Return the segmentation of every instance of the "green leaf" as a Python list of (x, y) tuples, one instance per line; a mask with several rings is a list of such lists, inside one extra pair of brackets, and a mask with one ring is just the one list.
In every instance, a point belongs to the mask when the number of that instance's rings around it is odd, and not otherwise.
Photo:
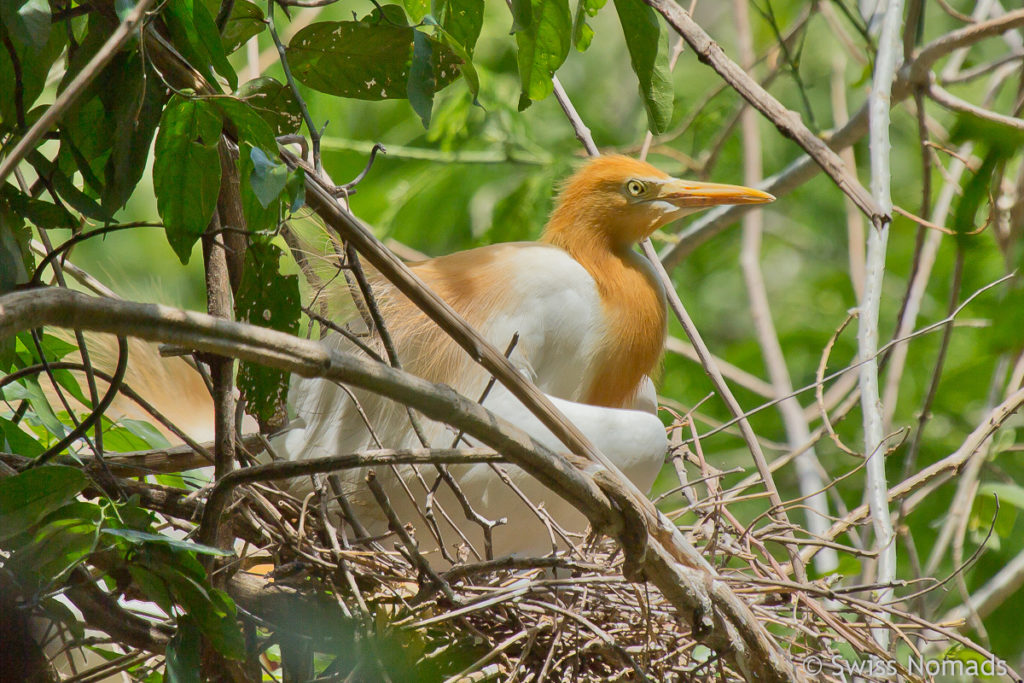
[(168, 644), (166, 652), (166, 662), (165, 683), (201, 683), (200, 668), (201, 635), (194, 619), (185, 617), (178, 620), (178, 628)]
[(257, 235), (275, 229), (280, 215), (280, 205), (275, 203), (266, 208), (255, 193), (251, 179), (254, 173), (253, 152), (256, 148), (243, 142), (239, 147), (239, 155), (238, 162), (240, 182), (240, 193), (242, 201), (243, 212), (250, 235)]
[(638, 78), (640, 92), (644, 100), (650, 130), (656, 134), (663, 133), (671, 122), (674, 96), (669, 67), (667, 31), (655, 11), (641, 0), (613, 0), (617, 11), (630, 54), (632, 67)]
[(236, 94), (245, 100), (247, 105), (268, 123), (272, 128), (275, 136), (297, 133), (301, 128), (303, 122), (299, 106), (290, 87), (270, 77), (260, 77), (242, 85)]
[[(300, 299), (298, 281), (296, 275), (281, 275), (279, 263), (283, 252), (275, 245), (252, 243), (246, 255), (247, 263), (236, 298), (236, 309), (239, 319), (261, 326), (292, 334), (297, 334), (300, 318)], [(255, 364), (241, 362), (238, 374), (238, 387), (247, 404), (247, 411), (265, 422), (273, 419), (284, 407), (288, 390), (288, 373)]]
[(424, 16), (430, 12), (430, 4), (429, 0), (403, 0), (403, 5), (409, 17), (415, 22), (420, 22)]
[(172, 614), (173, 601), (167, 587), (161, 579), (150, 571), (136, 563), (130, 563), (127, 568), (134, 582), (146, 597), (153, 601), (168, 615)]
[[(62, 152), (65, 158), (72, 156), (74, 168), (83, 174), (85, 181), (101, 198), (101, 204), (111, 213), (124, 205), (144, 172), (150, 148), (162, 108), (167, 98), (159, 76), (135, 50), (117, 54), (104, 69), (101, 74), (82, 94), (61, 120)], [(87, 32), (81, 46), (73, 53), (60, 87), (62, 92), (99, 51), (109, 36), (110, 28), (102, 17), (93, 14), (89, 19)]]
[[(42, 93), (51, 67), (67, 46), (67, 34), (63, 24), (54, 24), (48, 28), (47, 41), (41, 49), (28, 42), (19, 42), (13, 38), (11, 42), (20, 67), (22, 91), (22, 103), (26, 117), (26, 125), (30, 125), (27, 114), (35, 101)], [(17, 101), (13, 95), (16, 91), (16, 82), (14, 66), (9, 51), (0, 45), (0, 120), (13, 130), (18, 121), (16, 109)], [(13, 9), (13, 5), (8, 4), (9, 0), (0, 1), (0, 8)], [(5, 18), (0, 24), (0, 33), (7, 30), (8, 22)]]
[[(104, 167), (104, 189), (101, 196), (101, 202), (104, 208), (112, 212), (121, 208), (125, 205), (145, 171), (151, 146), (167, 97), (155, 71), (151, 67), (145, 70), (137, 53), (131, 53), (125, 66), (123, 83), (116, 91), (120, 96), (108, 99), (106, 105), (116, 133), (112, 138), (111, 153)], [(109, 88), (114, 88), (114, 84), (107, 82)]]
[(153, 179), (158, 211), (164, 223), (168, 241), (183, 264), (188, 262), (193, 245), (204, 232), (215, 210), (220, 185), (221, 171), (217, 147), (223, 123), (218, 112), (209, 102), (202, 100), (190, 100), (176, 94), (164, 111), (155, 145)]
[[(33, 262), (29, 245), (31, 238), (31, 231), (15, 213), (7, 210), (0, 202), (0, 293), (5, 293), (14, 289), (15, 285), (27, 282)], [(8, 344), (7, 355), (10, 356), (13, 339), (7, 339)], [(0, 369), (6, 369), (6, 365)]]
[(158, 543), (174, 549), (207, 555), (226, 556), (233, 556), (232, 552), (227, 551), (207, 545), (180, 540), (154, 533), (130, 529), (113, 529), (105, 528), (100, 533), (122, 538), (137, 546), (148, 543)]
[(433, 51), (431, 39), (425, 34), (419, 31), (414, 31), (414, 48), (412, 62), (409, 72), (407, 87), (407, 96), (410, 104), (421, 120), (425, 129), (429, 127), (435, 87), (435, 81), (431, 65)]
[(254, 36), (258, 35), (266, 26), (264, 12), (259, 6), (248, 0), (235, 0), (231, 13), (221, 35), (223, 50), (226, 54), (231, 54), (247, 42)]
[(1021, 510), (1024, 510), (1024, 487), (1016, 484), (1008, 483), (985, 483), (979, 489), (979, 495), (998, 496), (1000, 503), (1011, 505)]
[(510, 34), (514, 34), (520, 31), (527, 30), (532, 23), (532, 7), (531, 0), (511, 0), (511, 11), (513, 19), (513, 23), (510, 29)]
[[(366, 100), (402, 99), (407, 97), (407, 88), (414, 47), (414, 28), (389, 23), (390, 12), (383, 17), (378, 13), (359, 22), (318, 22), (305, 27), (294, 36), (287, 49), (288, 60), (296, 78), (309, 87), (328, 94)], [(435, 44), (433, 63), (436, 90), (453, 83), (460, 73), (458, 59), (450, 48)]]
[(472, 56), (483, 25), (483, 18), (485, 5), (484, 0), (447, 0), (444, 14), (441, 24), (445, 31), (459, 44), (463, 47), (468, 55)]
[(37, 50), (44, 48), (48, 40), (51, 26), (51, 13), (47, 0), (6, 0), (0, 4), (0, 16), (11, 38), (15, 43), (33, 48)]
[(149, 448), (169, 448), (171, 445), (165, 436), (154, 426), (148, 422), (132, 419), (122, 418), (119, 422), (122, 426), (136, 436), (144, 441)]
[[(78, 226), (78, 221), (63, 207), (41, 200), (30, 197), (15, 189), (13, 185), (7, 185), (0, 189), (0, 196), (9, 203), (11, 209), (21, 217), (29, 221), (38, 227), (46, 229), (53, 228), (61, 228), (70, 229)], [(4, 268), (0, 266), (0, 273), (4, 272)]]
[(14, 476), (0, 480), (0, 540), (6, 540), (29, 529), (50, 513), (72, 500), (89, 483), (87, 478), (78, 468), (56, 465), (51, 465), (31, 469)]
[(593, 29), (587, 24), (586, 17), (594, 17), (602, 7), (606, 4), (607, 0), (578, 0), (576, 10), (573, 21), (573, 43), (576, 49), (580, 52), (584, 52), (588, 48), (592, 41), (594, 33)]
[(35, 439), (10, 420), (0, 417), (0, 437), (0, 449), (20, 455), (33, 458), (44, 452), (44, 447)]
[(235, 610), (233, 602), (226, 595), (209, 587), (192, 576), (180, 572), (178, 567), (173, 565), (160, 565), (150, 567), (151, 571), (164, 579), (175, 601), (184, 609), (215, 648), (227, 657), (234, 659), (243, 659), (245, 650), (243, 637), (235, 619)]
[(287, 182), (288, 169), (285, 164), (277, 162), (270, 158), (260, 149), (253, 147), (250, 154), (253, 165), (252, 175), (248, 179), (259, 202), (265, 208), (270, 207), (271, 203), (278, 199)]
[(36, 378), (32, 377), (26, 377), (18, 382), (5, 386), (1, 393), (6, 400), (29, 400), (36, 417), (49, 433), (56, 436), (63, 437), (67, 432), (65, 427), (58, 419), (46, 398)]
[(232, 90), (237, 89), (237, 77), (226, 57), (224, 47), (212, 15), (201, 0), (168, 0), (163, 16), (175, 46), (180, 50), (188, 62), (212, 82), (217, 82), (213, 77), (215, 71), (227, 80)]
[(23, 544), (13, 553), (8, 566), (21, 576), (35, 581), (41, 586), (46, 586), (48, 582), (56, 582), (60, 576), (80, 562), (97, 547), (97, 530), (102, 517), (99, 506), (84, 502), (71, 502), (48, 515), (38, 526), (31, 536), (28, 543)]
[(58, 167), (47, 159), (38, 150), (34, 150), (25, 158), (36, 171), (39, 176), (47, 179), (62, 199), (86, 217), (103, 222), (113, 222), (112, 216), (92, 198), (76, 187), (68, 176), (63, 173)]
[(553, 92), (552, 77), (567, 57), (571, 41), (572, 21), (568, 0), (530, 0), (530, 22), (515, 33), (518, 50), (517, 58), (522, 87), (519, 109), (523, 110), (533, 101), (542, 100)]

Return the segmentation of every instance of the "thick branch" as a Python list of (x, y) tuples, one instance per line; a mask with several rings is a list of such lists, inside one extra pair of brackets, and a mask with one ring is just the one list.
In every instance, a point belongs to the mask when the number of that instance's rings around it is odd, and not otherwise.
[[(360, 357), (337, 353), (316, 343), (265, 329), (162, 306), (101, 299), (62, 289), (39, 289), (0, 296), (0, 339), (32, 327), (51, 325), (129, 335), (237, 358), (310, 377), (317, 376), (374, 391), (418, 410), (428, 417), (451, 424), (498, 451), (567, 500), (587, 516), (595, 527), (619, 536), (625, 527), (620, 511), (590, 477), (519, 430), (453, 390)], [(673, 542), (679, 532), (660, 512), (649, 528), (656, 542), (638, 559), (643, 572), (690, 623), (696, 637), (722, 653), (747, 676), (765, 681), (803, 680), (741, 599), (711, 599), (705, 583), (718, 584), (714, 573), (685, 566), (674, 558), (681, 551)]]

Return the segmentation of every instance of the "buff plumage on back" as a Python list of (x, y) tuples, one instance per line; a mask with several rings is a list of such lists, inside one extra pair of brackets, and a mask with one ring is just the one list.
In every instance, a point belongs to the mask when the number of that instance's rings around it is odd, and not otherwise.
[[(623, 408), (631, 403), (644, 377), (651, 374), (659, 364), (664, 342), (666, 322), (664, 293), (643, 258), (631, 250), (633, 245), (652, 231), (650, 213), (631, 209), (622, 197), (622, 184), (632, 177), (663, 178), (669, 177), (649, 164), (613, 155), (592, 160), (566, 181), (540, 242), (564, 249), (593, 276), (609, 324), (596, 358), (597, 374), (582, 393), (585, 404)], [(449, 255), (411, 265), (412, 270), (476, 328), (482, 329), (495, 311), (511, 303), (516, 294), (507, 290), (511, 278), (503, 272), (503, 259), (523, 244), (499, 244)], [(389, 284), (379, 279), (376, 283), (384, 316), (405, 368), (429, 380), (448, 383), (465, 392), (479, 385), (484, 375), (458, 346), (418, 309)]]

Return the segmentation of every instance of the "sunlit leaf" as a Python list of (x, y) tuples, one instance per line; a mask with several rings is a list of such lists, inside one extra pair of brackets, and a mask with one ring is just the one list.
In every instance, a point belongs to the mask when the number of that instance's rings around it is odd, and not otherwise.
[(530, 102), (542, 100), (553, 91), (552, 77), (567, 57), (571, 42), (572, 20), (567, 0), (530, 0), (529, 23), (514, 33), (518, 48), (517, 58), (522, 86), (522, 93), (519, 105), (520, 111), (529, 106)]
[(577, 0), (577, 4), (573, 22), (573, 44), (578, 51), (583, 52), (587, 50), (591, 43), (594, 35), (594, 31), (587, 22), (587, 18), (596, 16), (599, 10), (606, 4), (607, 0)]
[(653, 133), (660, 134), (666, 130), (672, 118), (674, 94), (669, 69), (667, 31), (655, 11), (641, 0), (614, 0), (615, 5), (630, 54), (632, 67), (638, 78), (640, 93), (643, 98), (648, 118), (648, 126)]

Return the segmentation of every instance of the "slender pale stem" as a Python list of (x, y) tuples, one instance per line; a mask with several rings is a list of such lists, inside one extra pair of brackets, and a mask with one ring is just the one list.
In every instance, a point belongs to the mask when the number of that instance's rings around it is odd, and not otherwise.
[[(902, 0), (889, 0), (884, 12), (869, 103), (869, 147), (871, 166), (871, 194), (882, 213), (868, 230), (864, 292), (860, 307), (858, 341), (860, 358), (868, 360), (860, 368), (861, 401), (863, 414), (865, 455), (868, 459), (866, 469), (866, 495), (871, 513), (876, 545), (879, 554), (876, 581), (880, 586), (890, 585), (896, 578), (896, 556), (895, 539), (888, 501), (885, 469), (886, 441), (883, 429), (882, 405), (879, 392), (877, 352), (878, 340), (878, 324), (889, 226), (892, 212), (889, 126), (892, 89), (896, 74), (903, 5)], [(879, 628), (874, 630), (875, 640), (883, 647), (888, 647), (889, 631)], [(891, 600), (892, 588), (881, 588), (876, 598), (882, 603)]]

